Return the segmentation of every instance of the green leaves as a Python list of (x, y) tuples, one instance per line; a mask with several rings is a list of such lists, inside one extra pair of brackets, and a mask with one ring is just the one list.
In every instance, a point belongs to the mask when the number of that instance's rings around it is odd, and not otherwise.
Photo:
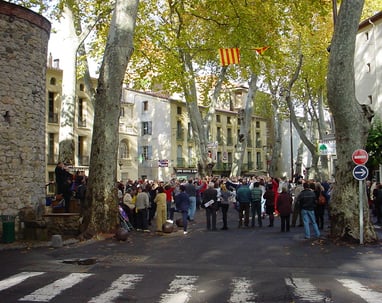
[(377, 167), (378, 165), (382, 163), (382, 152), (381, 154), (382, 146), (382, 123), (379, 119), (375, 120), (369, 132), (369, 134), (366, 145), (366, 149), (369, 154), (369, 158), (368, 165), (369, 166), (373, 168)]

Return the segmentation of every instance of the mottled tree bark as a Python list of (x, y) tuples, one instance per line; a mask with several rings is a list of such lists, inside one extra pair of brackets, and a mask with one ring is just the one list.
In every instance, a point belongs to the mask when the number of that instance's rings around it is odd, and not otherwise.
[[(353, 240), (360, 240), (359, 212), (359, 182), (353, 178), (352, 171), (355, 166), (352, 161), (352, 153), (357, 149), (365, 147), (370, 127), (370, 117), (361, 105), (356, 101), (355, 92), (354, 61), (355, 43), (358, 26), (364, 2), (363, 0), (343, 0), (336, 21), (335, 30), (331, 45), (327, 82), (329, 107), (333, 115), (336, 132), (337, 166), (335, 176), (336, 182), (330, 202), (331, 226), (331, 237)], [(378, 239), (370, 220), (367, 201), (364, 197), (363, 205), (364, 223), (363, 234), (365, 242), (372, 242)]]
[(91, 236), (95, 234), (114, 230), (118, 224), (118, 202), (116, 185), (117, 179), (118, 135), (121, 95), (122, 91), (122, 86), (125, 75), (127, 64), (133, 52), (133, 40), (139, 0), (116, 0), (115, 7), (112, 20), (108, 35), (106, 47), (100, 73), (95, 101), (94, 126), (92, 140), (92, 145), (86, 201), (83, 212), (83, 222), (82, 229), (85, 234)]

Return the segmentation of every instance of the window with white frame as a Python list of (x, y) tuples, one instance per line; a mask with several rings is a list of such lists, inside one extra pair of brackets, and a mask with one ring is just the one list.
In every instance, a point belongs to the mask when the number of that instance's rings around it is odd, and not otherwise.
[(119, 157), (122, 159), (128, 159), (129, 157), (129, 142), (127, 141), (122, 141), (121, 143), (120, 141), (119, 152)]
[(150, 121), (145, 121), (143, 122), (142, 123), (142, 135), (151, 135), (152, 133), (152, 122)]
[(152, 158), (152, 146), (142, 146), (142, 156), (143, 160), (151, 160)]

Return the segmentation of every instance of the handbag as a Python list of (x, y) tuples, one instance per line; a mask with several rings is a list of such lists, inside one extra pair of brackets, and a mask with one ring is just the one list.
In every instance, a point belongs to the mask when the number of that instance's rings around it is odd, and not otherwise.
[(213, 205), (215, 202), (213, 199), (209, 200), (208, 202), (204, 203), (204, 207), (207, 208)]

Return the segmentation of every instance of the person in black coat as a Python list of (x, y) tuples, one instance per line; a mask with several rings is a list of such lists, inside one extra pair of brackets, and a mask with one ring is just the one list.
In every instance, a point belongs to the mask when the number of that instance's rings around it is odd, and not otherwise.
[(320, 232), (317, 225), (315, 218), (314, 210), (317, 204), (317, 199), (316, 195), (313, 190), (310, 189), (309, 183), (303, 183), (303, 189), (297, 198), (297, 202), (300, 205), (304, 224), (305, 234), (305, 238), (308, 239), (310, 238), (310, 223), (312, 224), (316, 237), (319, 238), (320, 236)]
[[(218, 208), (217, 197), (217, 191), (214, 187), (214, 183), (210, 182), (207, 189), (203, 192), (202, 201), (202, 205), (205, 209), (207, 222), (207, 230), (211, 230), (214, 231), (217, 229), (216, 226), (216, 219), (217, 215), (216, 213)], [(212, 204), (206, 207), (204, 205), (211, 202), (214, 201)]]
[(60, 194), (63, 195), (63, 199), (65, 200), (65, 206), (66, 212), (69, 212), (69, 206), (72, 195), (71, 187), (73, 178), (71, 173), (69, 172), (67, 168), (63, 162), (59, 162), (55, 168), (56, 194)]
[(175, 202), (176, 210), (182, 214), (182, 219), (184, 234), (187, 234), (188, 212), (190, 206), (190, 202), (188, 194), (185, 192), (185, 188), (184, 184), (179, 186), (180, 193), (176, 195), (175, 196)]

